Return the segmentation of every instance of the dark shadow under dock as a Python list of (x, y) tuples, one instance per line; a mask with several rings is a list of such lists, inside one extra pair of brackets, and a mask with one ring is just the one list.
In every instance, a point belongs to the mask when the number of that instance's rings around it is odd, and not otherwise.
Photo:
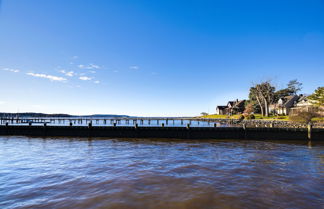
[(120, 126), (112, 127), (92, 126), (86, 127), (88, 126), (0, 126), (0, 135), (4, 136), (15, 135), (31, 136), (52, 137), (100, 137), (123, 138), (167, 138), (190, 139), (240, 139), (263, 140), (324, 140), (324, 129), (314, 128), (310, 130), (306, 128), (256, 128), (234, 127), (138, 127)]

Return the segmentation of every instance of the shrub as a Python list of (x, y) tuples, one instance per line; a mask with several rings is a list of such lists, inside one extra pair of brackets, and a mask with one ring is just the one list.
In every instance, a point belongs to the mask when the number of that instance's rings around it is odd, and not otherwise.
[(240, 120), (244, 120), (244, 115), (240, 115), (238, 119)]
[(248, 115), (244, 118), (249, 119), (255, 119), (255, 118), (254, 114), (249, 114), (251, 115)]
[(248, 120), (251, 119), (255, 119), (255, 118), (254, 114), (250, 114), (244, 113), (241, 115), (245, 117), (243, 118)]
[(249, 115), (250, 114), (253, 112), (254, 112), (254, 108), (252, 103), (248, 103), (250, 104), (247, 104), (245, 108), (244, 113)]
[(312, 118), (314, 118), (318, 116), (319, 115), (315, 112), (311, 112), (301, 111), (296, 114), (292, 115), (289, 116), (289, 120), (296, 122), (300, 122), (307, 123), (311, 122)]
[(247, 113), (245, 113), (241, 114), (245, 117), (243, 118), (247, 118), (249, 114)]

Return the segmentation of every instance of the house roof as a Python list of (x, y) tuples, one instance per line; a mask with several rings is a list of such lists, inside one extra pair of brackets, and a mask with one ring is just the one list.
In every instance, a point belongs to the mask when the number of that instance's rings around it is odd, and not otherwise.
[(228, 107), (226, 106), (218, 106), (215, 108), (220, 109), (226, 109)]
[(289, 103), (293, 100), (297, 101), (296, 100), (300, 98), (296, 95), (292, 95), (290, 96), (286, 96), (279, 99), (282, 100), (282, 106), (286, 106), (285, 107), (289, 104), (291, 104)]
[(300, 95), (298, 101), (299, 102), (304, 101), (308, 101), (307, 96), (303, 95)]
[(235, 107), (240, 107), (244, 106), (245, 102), (245, 100), (241, 100), (237, 102), (236, 101)]
[(235, 106), (234, 105), (236, 101), (228, 101), (227, 105), (228, 104), (230, 104), (231, 106)]

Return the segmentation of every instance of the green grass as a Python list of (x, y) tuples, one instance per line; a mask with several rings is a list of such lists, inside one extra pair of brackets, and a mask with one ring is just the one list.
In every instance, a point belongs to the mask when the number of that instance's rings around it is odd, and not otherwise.
[[(229, 116), (227, 115), (212, 115), (202, 116), (199, 118), (214, 119), (238, 119), (242, 116), (240, 114), (238, 115)], [(286, 121), (288, 120), (288, 116), (273, 116), (265, 117), (260, 115), (262, 114), (255, 114), (255, 119), (270, 120), (279, 120)]]
[(241, 115), (234, 115), (230, 116), (226, 115), (209, 115), (205, 116), (201, 116), (200, 118), (215, 119), (236, 119), (240, 118)]
[(313, 118), (312, 121), (317, 122), (324, 122), (324, 117), (315, 117), (317, 118)]
[(227, 115), (208, 115), (206, 116), (202, 116), (199, 118), (203, 118), (218, 119), (225, 119), (230, 117)]
[(266, 117), (261, 115), (262, 114), (255, 114), (255, 119), (271, 120), (278, 120), (285, 121), (289, 120), (289, 117), (287, 116), (270, 116)]

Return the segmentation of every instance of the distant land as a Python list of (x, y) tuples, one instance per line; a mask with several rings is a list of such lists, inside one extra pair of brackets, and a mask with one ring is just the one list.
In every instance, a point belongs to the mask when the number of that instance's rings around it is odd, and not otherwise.
[(8, 118), (7, 117), (28, 117), (104, 117), (108, 118), (109, 117), (129, 117), (131, 116), (125, 115), (120, 115), (106, 114), (102, 114), (84, 115), (79, 115), (61, 114), (52, 114), (38, 113), (30, 112), (26, 112), (24, 113), (0, 113), (0, 117), (4, 118), (4, 117)]

